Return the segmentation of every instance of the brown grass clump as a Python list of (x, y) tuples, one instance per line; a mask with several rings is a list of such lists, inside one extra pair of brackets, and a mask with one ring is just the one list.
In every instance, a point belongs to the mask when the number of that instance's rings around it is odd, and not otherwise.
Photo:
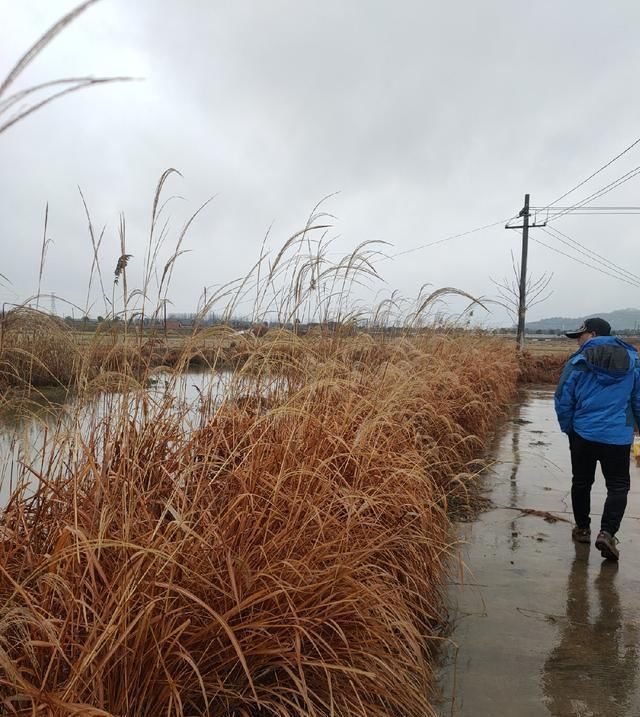
[(89, 380), (99, 379), (101, 374), (117, 372), (144, 382), (149, 372), (161, 367), (183, 370), (190, 368), (208, 368), (222, 370), (229, 370), (246, 360), (256, 349), (258, 341), (252, 334), (248, 336), (239, 334), (224, 325), (176, 337), (165, 337), (162, 332), (141, 335), (134, 331), (127, 335), (116, 329), (100, 330), (89, 336), (82, 348), (83, 364), (81, 375)]
[(67, 386), (73, 382), (80, 363), (80, 353), (70, 330), (61, 320), (39, 311), (26, 307), (21, 307), (10, 311), (0, 320), (0, 388), (10, 387), (49, 386)]
[[(0, 519), (0, 700), (4, 714), (150, 716), (161, 715), (433, 715), (431, 657), (446, 616), (442, 594), (443, 574), (453, 544), (447, 513), (450, 500), (468, 485), (468, 464), (480, 455), (484, 439), (513, 393), (517, 374), (512, 350), (472, 339), (408, 339), (396, 342), (352, 344), (355, 339), (316, 339), (307, 344), (291, 335), (294, 359), (280, 374), (266, 373), (264, 359), (248, 360), (234, 378), (222, 403), (202, 402), (187, 431), (187, 415), (166, 402), (124, 396), (106, 417), (49, 445), (34, 471), (47, 479), (16, 491)], [(276, 348), (280, 356), (287, 338), (280, 334)], [(345, 360), (357, 350), (360, 361)]]
[(524, 351), (520, 359), (519, 372), (519, 379), (522, 383), (545, 384), (543, 383), (556, 384), (559, 380), (563, 367), (570, 355), (569, 351), (565, 354), (534, 354)]

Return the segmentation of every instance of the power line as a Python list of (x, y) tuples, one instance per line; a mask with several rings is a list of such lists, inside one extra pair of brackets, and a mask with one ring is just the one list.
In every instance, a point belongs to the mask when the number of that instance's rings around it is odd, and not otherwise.
[(610, 260), (594, 251), (572, 237), (554, 227), (548, 227), (546, 231), (553, 234), (559, 241), (563, 241), (559, 237), (563, 237), (577, 247), (579, 247), (587, 253), (609, 265), (609, 267), (629, 276), (636, 280), (640, 281), (640, 276), (633, 273), (621, 266), (616, 264)]
[(590, 259), (596, 259), (601, 261), (609, 268), (635, 281), (640, 282), (640, 276), (632, 273), (603, 256), (585, 246), (578, 241), (554, 228), (544, 229), (545, 233)]
[[(608, 206), (597, 205), (593, 206), (586, 206), (582, 209), (597, 212), (614, 211), (625, 210), (631, 210), (640, 211), (640, 206)], [(562, 206), (556, 207), (548, 213), (558, 212), (570, 209), (575, 205), (570, 206)], [(532, 206), (531, 209), (537, 211), (542, 211), (547, 210), (548, 207), (538, 207)]]
[(616, 206), (588, 205), (577, 207), (578, 211), (574, 211), (574, 206), (558, 206), (551, 209), (544, 207), (531, 207), (532, 211), (537, 214), (545, 211), (547, 219), (552, 219), (571, 210), (572, 216), (581, 215), (586, 215), (590, 216), (599, 215), (609, 216), (632, 215), (640, 214), (640, 206)]
[[(543, 207), (532, 207), (532, 209), (542, 212), (548, 210), (560, 201), (581, 187), (610, 166), (619, 159), (640, 143), (640, 136), (619, 153), (591, 174), (586, 178), (564, 193), (552, 202)], [(508, 217), (505, 219), (464, 232), (453, 235), (406, 250), (399, 252), (388, 257), (389, 258), (394, 258), (405, 255), (459, 238), (473, 234), (508, 222), (512, 217)], [(591, 195), (570, 207), (557, 208), (562, 210), (554, 220), (574, 209), (580, 204), (586, 204)], [(637, 210), (640, 214), (640, 207), (629, 207), (619, 208), (614, 208), (620, 210)], [(606, 191), (601, 191), (612, 185), (607, 185), (596, 192), (603, 192), (597, 196), (602, 196)], [(635, 169), (640, 173), (640, 166)], [(601, 209), (615, 209), (602, 207)], [(624, 179), (626, 175), (618, 179)], [(614, 185), (608, 192), (615, 187)], [(581, 209), (586, 207), (580, 206)]]
[[(616, 212), (612, 211), (606, 212), (589, 212), (585, 211), (589, 207), (582, 207), (577, 211), (571, 211), (571, 216), (595, 216), (599, 215), (606, 216), (635, 216), (640, 214), (640, 211), (628, 211)], [(558, 218), (569, 212), (562, 212), (556, 215), (552, 213), (547, 213), (547, 221), (554, 221)]]
[(640, 165), (625, 174), (589, 195), (575, 204), (556, 215), (552, 220), (556, 221), (561, 217), (577, 208), (583, 208), (584, 205), (601, 197), (625, 183), (639, 174), (640, 174)]
[(611, 165), (640, 143), (640, 136), (630, 144), (625, 149), (583, 180), (549, 204), (543, 209), (548, 209), (570, 194), (577, 190)]
[[(550, 217), (549, 221), (555, 221), (569, 212), (580, 214), (601, 214), (622, 215), (640, 213), (640, 206), (618, 207), (587, 207), (586, 204), (604, 195), (633, 178), (640, 173), (640, 165), (617, 179), (594, 192), (573, 205), (566, 207), (557, 207), (555, 211), (549, 213)], [(463, 232), (399, 252), (388, 257), (392, 259), (419, 251), (423, 249), (438, 245), (507, 223), (512, 217), (507, 218)], [(548, 210), (564, 198), (578, 189), (614, 163), (637, 145), (640, 144), (640, 137), (586, 178), (549, 204), (543, 207), (532, 207), (538, 214)], [(580, 209), (580, 212), (575, 212), (574, 209)]]
[(635, 287), (640, 287), (640, 283), (631, 281), (623, 278), (618, 275), (612, 274), (598, 267), (594, 266), (560, 250), (534, 237), (531, 237), (532, 240), (556, 253), (566, 257), (595, 271), (628, 284)]
[(437, 245), (442, 244), (461, 237), (468, 236), (487, 229), (501, 225), (513, 218), (514, 217), (507, 217), (507, 218), (473, 229), (453, 235), (444, 238), (393, 254), (388, 258), (395, 258)]
[(594, 193), (580, 203), (581, 205), (586, 204), (588, 200), (596, 199), (608, 193), (619, 186), (620, 186), (636, 176), (640, 173), (640, 165), (620, 177)]
[(556, 253), (566, 257), (595, 271), (628, 284), (635, 287), (640, 287), (640, 283), (629, 281), (623, 278), (618, 275), (612, 274), (604, 270), (594, 266), (560, 250), (538, 239), (531, 237), (532, 240)]

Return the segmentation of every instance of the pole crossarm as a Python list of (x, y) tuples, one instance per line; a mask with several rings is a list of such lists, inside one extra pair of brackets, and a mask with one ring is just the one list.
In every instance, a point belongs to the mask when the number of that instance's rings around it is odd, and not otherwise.
[[(508, 221), (505, 225), (505, 229), (523, 229), (525, 225), (524, 224), (516, 225), (511, 225)], [(547, 226), (547, 222), (546, 221), (539, 223), (527, 224), (528, 228), (544, 227)], [(522, 214), (518, 215), (522, 217)]]

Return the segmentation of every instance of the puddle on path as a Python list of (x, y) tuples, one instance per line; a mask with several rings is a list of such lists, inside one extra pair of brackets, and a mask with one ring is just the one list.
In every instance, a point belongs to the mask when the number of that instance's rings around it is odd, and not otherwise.
[[(442, 700), (440, 715), (460, 717), (637, 717), (640, 713), (640, 496), (637, 486), (640, 471), (632, 461), (632, 491), (619, 536), (621, 555), (620, 566), (603, 561), (595, 547), (571, 542), (570, 469), (567, 438), (557, 428), (551, 390), (535, 388), (524, 391), (495, 453), (499, 462), (486, 482), (495, 508), (481, 515), (477, 522), (461, 526), (462, 555), (467, 568), (461, 586), (451, 587), (452, 640), (441, 675)], [(597, 528), (605, 494), (604, 481), (599, 470), (592, 495), (593, 527)], [(548, 512), (570, 521), (546, 522)], [(521, 514), (522, 508), (538, 511), (533, 514)]]

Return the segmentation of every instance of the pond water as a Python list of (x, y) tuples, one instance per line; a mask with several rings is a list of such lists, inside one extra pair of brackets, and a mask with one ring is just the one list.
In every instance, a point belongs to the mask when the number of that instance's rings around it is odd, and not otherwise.
[[(122, 394), (108, 393), (99, 394), (92, 401), (79, 406), (76, 398), (65, 391), (44, 391), (40, 397), (29, 404), (29, 412), (6, 411), (0, 415), (0, 507), (5, 506), (23, 471), (23, 466), (30, 465), (37, 471), (46, 453), (47, 446), (54, 434), (60, 431), (85, 430), (97, 421), (119, 410), (126, 410), (127, 401)], [(233, 374), (229, 372), (204, 371), (188, 371), (179, 375), (157, 374), (154, 383), (147, 388), (147, 395), (151, 402), (159, 405), (168, 399), (172, 400), (175, 410), (183, 413), (185, 417), (185, 430), (191, 430), (193, 421), (201, 415), (200, 409), (205, 402), (214, 407), (219, 403), (228, 390)]]

